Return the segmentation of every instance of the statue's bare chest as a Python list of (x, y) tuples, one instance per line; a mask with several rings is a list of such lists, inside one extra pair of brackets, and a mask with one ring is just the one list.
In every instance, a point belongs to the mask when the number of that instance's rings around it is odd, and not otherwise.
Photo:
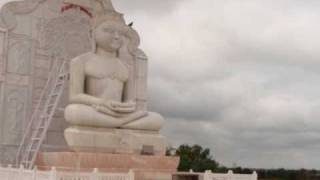
[(126, 82), (128, 78), (128, 71), (127, 67), (122, 64), (119, 60), (108, 60), (92, 59), (94, 60), (87, 61), (85, 65), (85, 70), (86, 76), (90, 78), (91, 79), (95, 79), (99, 80), (108, 79), (118, 80), (124, 82)]

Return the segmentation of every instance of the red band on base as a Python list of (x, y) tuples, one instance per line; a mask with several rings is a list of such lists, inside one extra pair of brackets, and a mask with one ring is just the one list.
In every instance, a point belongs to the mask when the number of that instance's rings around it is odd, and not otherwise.
[(80, 10), (81, 11), (83, 12), (91, 18), (93, 17), (92, 13), (87, 9), (84, 7), (78, 5), (72, 4), (67, 4), (61, 8), (61, 9), (62, 14), (63, 12), (74, 8), (78, 8), (79, 6)]

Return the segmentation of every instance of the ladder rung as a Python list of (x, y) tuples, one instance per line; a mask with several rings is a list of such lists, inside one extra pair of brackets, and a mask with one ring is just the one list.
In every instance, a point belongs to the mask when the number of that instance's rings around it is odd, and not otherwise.
[(44, 118), (50, 116), (47, 114), (43, 115), (41, 115), (40, 118)]
[(58, 111), (60, 111), (64, 112), (66, 110), (63, 108), (58, 108)]
[(56, 85), (56, 86), (60, 86), (64, 84), (64, 82), (58, 82)]
[(56, 105), (55, 104), (49, 104), (48, 107), (52, 107)]
[(68, 76), (66, 74), (62, 74), (57, 77), (59, 78), (64, 78)]
[(41, 143), (48, 128), (50, 122), (52, 121), (54, 112), (61, 109), (58, 106), (59, 101), (63, 91), (65, 83), (68, 82), (69, 74), (66, 68), (66, 61), (62, 61), (64, 62), (60, 65), (56, 63), (51, 71), (52, 74), (56, 72), (55, 77), (51, 76), (50, 75), (51, 79), (48, 79), (47, 84), (42, 93), (44, 97), (38, 101), (37, 104), (38, 109), (34, 109), (33, 112), (34, 116), (33, 117), (38, 119), (31, 119), (34, 120), (38, 120), (38, 125), (34, 130), (33, 126), (31, 130), (32, 135), (28, 137), (28, 141), (20, 144), (20, 146), (25, 146), (24, 150), (20, 152), (19, 156), (23, 157), (19, 161), (27, 167), (32, 169), (33, 164), (33, 160), (37, 154), (41, 145)]
[(32, 149), (28, 150), (29, 153), (33, 153), (36, 152), (36, 149)]
[(23, 163), (26, 167), (30, 165), (31, 163), (31, 161), (22, 161), (22, 165)]
[(31, 161), (22, 161), (22, 164), (26, 164), (26, 165), (31, 163), (29, 162)]
[(52, 98), (54, 96), (57, 96), (61, 93), (55, 93), (51, 94)]
[(48, 104), (52, 104), (55, 103), (56, 100), (59, 94), (58, 93), (54, 93), (50, 95), (51, 97), (49, 98), (52, 98), (48, 101), (51, 102)]
[(43, 116), (42, 115), (41, 120), (45, 120), (49, 117), (47, 116)]
[(45, 126), (41, 126), (36, 129), (45, 129)]

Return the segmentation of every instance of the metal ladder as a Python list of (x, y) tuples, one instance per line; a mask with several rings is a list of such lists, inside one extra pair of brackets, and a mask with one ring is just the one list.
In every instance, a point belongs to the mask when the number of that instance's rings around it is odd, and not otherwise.
[(43, 142), (45, 138), (51, 122), (55, 113), (64, 90), (68, 76), (67, 64), (65, 60), (61, 60), (55, 59), (53, 66), (39, 100), (32, 114), (31, 119), (24, 134), (23, 138), (16, 155), (16, 165), (18, 166), (23, 165), (25, 168), (32, 169), (34, 165), (37, 155)]

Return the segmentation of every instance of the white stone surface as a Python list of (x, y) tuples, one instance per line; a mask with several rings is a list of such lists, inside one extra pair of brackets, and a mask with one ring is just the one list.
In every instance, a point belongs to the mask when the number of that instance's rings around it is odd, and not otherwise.
[[(21, 140), (21, 136), (30, 118), (33, 108), (39, 98), (40, 93), (46, 82), (54, 57), (58, 57), (62, 59), (71, 59), (83, 53), (90, 51), (91, 47), (89, 32), (90, 28), (89, 17), (77, 11), (72, 10), (61, 14), (62, 0), (26, 0), (18, 2), (10, 2), (4, 5), (1, 10), (0, 27), (0, 84), (2, 88), (0, 96), (0, 163), (13, 163), (16, 149)], [(48, 137), (44, 146), (65, 149), (67, 148), (63, 135), (63, 132), (67, 125), (61, 112), (56, 114), (52, 125), (48, 133)], [(67, 92), (65, 92), (63, 102), (60, 103), (63, 108), (67, 103)], [(50, 148), (45, 149), (50, 150)]]
[[(79, 179), (94, 180), (98, 179), (119, 180), (119, 179), (126, 180), (130, 180), (139, 179), (134, 175), (139, 175), (138, 171), (131, 170), (126, 173), (101, 173), (98, 169), (94, 169), (90, 172), (76, 172), (72, 171), (64, 172), (59, 171), (52, 167), (50, 171), (28, 170), (22, 167), (18, 168), (6, 167), (0, 167), (0, 179), (20, 180), (62, 180)], [(231, 171), (225, 174), (221, 173), (213, 173), (210, 171), (206, 171), (205, 173), (183, 172), (173, 174), (174, 180), (178, 176), (197, 176), (203, 180), (258, 180), (258, 175), (255, 171), (251, 174), (235, 174)], [(172, 179), (172, 175), (170, 173), (166, 174), (159, 172), (147, 172), (143, 174), (143, 179), (147, 179), (164, 180)]]
[[(17, 147), (21, 139), (21, 135), (29, 120), (33, 109), (39, 98), (40, 93), (45, 83), (54, 58), (58, 58), (70, 60), (79, 55), (90, 51), (92, 47), (90, 32), (90, 17), (86, 14), (76, 9), (71, 9), (61, 14), (61, 8), (65, 5), (62, 0), (24, 0), (22, 1), (13, 1), (6, 4), (2, 7), (0, 15), (0, 84), (2, 88), (0, 95), (0, 163), (13, 163), (14, 155)], [(129, 73), (138, 75), (136, 79), (134, 76), (129, 76), (128, 89), (129, 89), (128, 98), (135, 100), (137, 110), (146, 111), (147, 107), (146, 87), (147, 77), (147, 58), (143, 52), (137, 48), (139, 44), (139, 36), (133, 31), (136, 35), (133, 41), (124, 41), (125, 46), (120, 49), (121, 60), (127, 64)], [(63, 137), (63, 132), (67, 125), (63, 117), (63, 113), (58, 112), (55, 117), (48, 133), (47, 138), (43, 147), (48, 151), (68, 148)], [(66, 89), (63, 100), (60, 105), (63, 109), (68, 102), (68, 94)], [(103, 1), (107, 9), (112, 9), (109, 0), (95, 0), (95, 2)], [(8, 100), (7, 94), (17, 99), (15, 100)], [(10, 114), (4, 112), (8, 109)]]
[(8, 85), (5, 91), (4, 102), (5, 104), (3, 116), (5, 121), (3, 123), (3, 138), (2, 140), (4, 144), (13, 145), (19, 144), (22, 131), (23, 125), (26, 120), (27, 114), (27, 99), (28, 89), (26, 88), (20, 88), (16, 86), (10, 85)]
[(65, 132), (65, 136), (67, 140), (69, 145), (74, 151), (83, 152), (96, 152), (113, 153), (136, 154), (141, 154), (143, 146), (152, 146), (154, 150), (154, 155), (164, 155), (167, 147), (167, 142), (165, 137), (156, 132), (118, 129), (95, 128), (89, 127), (69, 127)]
[(251, 174), (234, 174), (233, 171), (229, 170), (227, 174), (217, 173), (212, 173), (212, 171), (208, 170), (203, 173), (199, 174), (203, 177), (203, 180), (218, 180), (222, 179), (239, 180), (258, 180), (258, 176), (256, 172), (254, 172)]
[[(139, 53), (138, 49), (139, 41), (138, 43), (139, 36), (133, 29), (125, 24), (121, 14), (115, 12), (110, 3), (106, 3), (100, 7), (93, 6), (92, 11), (94, 15), (92, 20), (93, 28), (93, 41), (94, 47), (93, 51), (79, 56), (73, 59), (70, 64), (70, 75), (69, 92), (70, 102), (65, 111), (65, 120), (73, 126), (92, 127), (100, 128), (95, 134), (92, 128), (90, 133), (85, 129), (78, 128), (75, 133), (72, 128), (66, 130), (65, 135), (68, 145), (76, 150), (89, 148), (87, 149), (115, 149), (121, 146), (115, 142), (122, 141), (131, 136), (125, 136), (125, 133), (108, 132), (108, 128), (137, 130), (152, 131), (158, 136), (150, 136), (142, 137), (143, 134), (138, 133), (141, 138), (130, 138), (130, 145), (126, 146), (133, 151), (140, 148), (140, 152), (143, 145), (148, 145), (161, 150), (159, 154), (164, 155), (166, 145), (163, 141), (159, 142), (159, 130), (163, 127), (164, 120), (160, 114), (147, 112), (147, 109), (137, 109), (138, 100), (135, 96), (146, 97), (146, 85), (136, 89), (132, 88), (139, 82), (139, 77), (143, 77), (147, 76), (146, 71), (147, 65), (136, 58)], [(75, 0), (69, 3), (83, 6), (80, 1)], [(138, 70), (132, 67), (133, 64), (137, 64)], [(101, 128), (105, 128), (106, 134), (104, 134)], [(134, 135), (130, 130), (128, 133)], [(74, 148), (80, 146), (82, 148)], [(135, 144), (139, 147), (134, 146)]]
[(127, 173), (106, 173), (98, 172), (98, 169), (93, 169), (93, 171), (91, 172), (65, 172), (57, 171), (57, 169), (53, 167), (50, 171), (40, 171), (36, 169), (31, 170), (27, 169), (25, 169), (22, 167), (17, 168), (7, 167), (0, 167), (0, 179), (3, 180), (58, 180), (65, 180), (76, 179), (95, 180), (100, 179), (117, 180), (121, 179), (122, 180), (134, 180), (135, 176), (134, 172), (131, 170)]

